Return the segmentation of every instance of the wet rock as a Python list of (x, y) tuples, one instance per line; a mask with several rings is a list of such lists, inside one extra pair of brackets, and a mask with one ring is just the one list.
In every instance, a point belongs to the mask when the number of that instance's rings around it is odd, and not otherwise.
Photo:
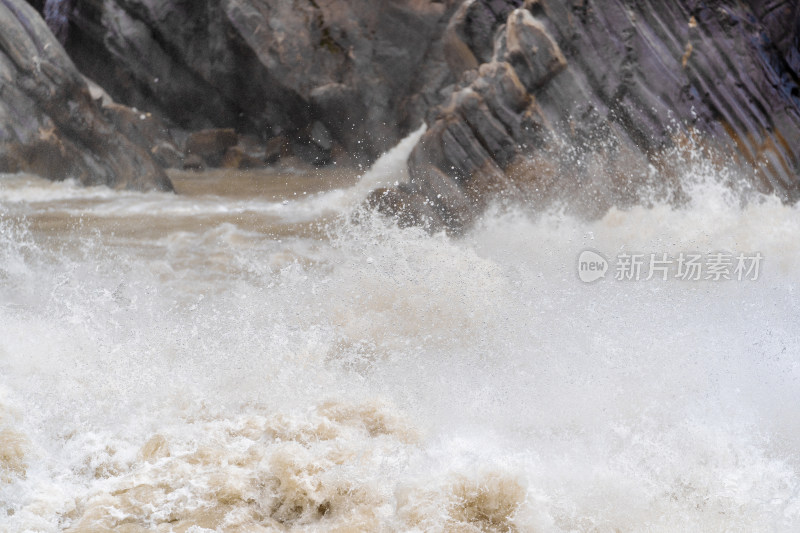
[(305, 161), (317, 166), (321, 166), (331, 162), (334, 145), (333, 137), (327, 128), (319, 121), (315, 121), (306, 131), (302, 133), (299, 142), (294, 143), (291, 151)]
[(479, 5), (473, 0), (466, 0), (461, 6), (451, 19), (446, 29), (443, 41), (446, 61), (450, 69), (456, 76), (460, 76), (462, 72), (469, 70), (477, 69), (480, 63), (477, 58), (473, 50), (474, 46), (471, 42), (467, 33), (468, 19), (472, 6)]
[[(800, 109), (800, 101), (776, 81), (782, 78), (797, 80), (799, 75), (785, 61), (773, 62), (769, 57), (781, 53), (772, 41), (764, 38), (765, 24), (747, 4), (725, 0), (699, 4), (687, 0), (667, 4), (651, 1), (636, 3), (634, 10), (621, 0), (600, 5), (588, 1), (576, 16), (554, 1), (541, 1), (541, 15), (566, 53), (570, 67), (536, 94), (539, 102), (549, 117), (563, 116), (567, 103), (584, 102), (582, 112), (594, 117), (591, 122), (599, 126), (592, 135), (609, 139), (622, 150), (637, 150), (657, 164), (656, 155), (675, 138), (676, 121), (684, 130), (690, 128), (752, 171), (756, 178), (752, 184), (764, 192), (774, 193), (788, 201), (795, 201), (800, 194), (798, 177), (800, 155)], [(778, 0), (775, 9), (792, 3)], [(787, 18), (784, 28), (792, 23)]]
[(156, 114), (190, 131), (211, 128), (229, 128), (266, 139), (283, 135), (314, 163), (329, 158), (316, 146), (307, 146), (305, 134), (317, 120), (329, 131), (333, 143), (363, 162), (369, 162), (417, 127), (430, 102), (439, 103), (438, 90), (451, 82), (438, 39), (458, 2), (345, 0), (289, 2), (274, 0), (224, 0), (220, 2), (185, 2), (142, 0), (110, 0), (103, 2), (78, 2), (70, 13), (71, 27), (65, 46), (81, 70), (107, 90), (120, 103)]
[(533, 17), (529, 11), (522, 9), (517, 9), (509, 16), (505, 33), (505, 60), (512, 66), (525, 87), (530, 91), (534, 91), (545, 84), (554, 76), (566, 68), (567, 62), (558, 45), (546, 29), (543, 23)]
[(321, 149), (329, 151), (333, 148), (334, 143), (331, 135), (327, 128), (320, 121), (315, 121), (312, 125), (310, 135), (310, 140)]
[[(518, 156), (523, 147), (539, 145), (552, 129), (531, 94), (532, 90), (544, 83), (566, 67), (566, 61), (558, 45), (540, 22), (536, 21), (527, 10), (517, 9), (509, 14), (509, 23), (501, 29), (508, 51), (502, 55), (510, 61), (492, 61), (482, 65), (468, 85), (452, 93), (448, 102), (439, 109), (438, 116), (413, 151), (409, 159), (410, 181), (406, 190), (398, 190), (397, 195), (409, 194), (427, 199), (425, 211), (432, 206), (436, 214), (407, 214), (409, 219), (424, 219), (431, 228), (445, 227), (457, 231), (469, 224), (492, 195), (515, 190), (515, 185), (504, 171)], [(395, 199), (392, 204), (413, 206), (413, 202)]]
[(178, 168), (182, 166), (183, 155), (178, 149), (170, 127), (161, 120), (158, 116), (102, 99), (102, 106), (103, 112), (113, 123), (120, 132), (137, 145), (148, 151), (157, 163), (163, 168)]
[(164, 141), (158, 141), (151, 149), (151, 154), (156, 162), (163, 168), (170, 169), (176, 169), (183, 168), (184, 156), (172, 142)]
[(442, 229), (441, 218), (436, 210), (425, 196), (405, 186), (394, 189), (380, 188), (372, 191), (367, 200), (367, 205), (372, 209), (376, 209), (397, 219), (398, 223), (401, 227), (420, 225), (428, 227), (432, 230)]
[(327, 130), (322, 136), (327, 137), (331, 146), (327, 149), (331, 149), (334, 142), (339, 144), (348, 152), (356, 155), (364, 150), (360, 146), (364, 140), (363, 136), (365, 132), (358, 124), (367, 113), (366, 105), (357, 88), (341, 83), (329, 83), (313, 89), (310, 93), (310, 101), (319, 120), (315, 121)]
[(193, 170), (197, 171), (206, 169), (206, 164), (204, 160), (199, 155), (193, 154), (189, 154), (184, 157), (183, 162), (183, 170)]
[[(650, 164), (660, 168), (659, 154), (693, 131), (741, 164), (754, 169), (756, 187), (791, 202), (800, 196), (800, 7), (791, 0), (636, 2), (624, 0), (468, 0), (371, 2), (367, 0), (284, 2), (273, 0), (223, 0), (219, 2), (185, 2), (142, 0), (108, 0), (104, 2), (77, 2), (66, 12), (71, 22), (65, 45), (79, 67), (120, 103), (187, 130), (226, 129), (270, 140), (262, 159), (269, 164), (288, 156), (318, 165), (351, 157), (354, 163), (367, 163), (425, 120), (429, 127), (410, 163), (412, 181), (396, 189), (387, 205), (410, 209), (421, 200), (419, 220), (438, 217), (438, 226), (466, 225), (498, 190), (521, 194), (520, 185), (567, 194), (591, 191), (600, 207), (634, 199)], [(6, 88), (3, 111), (26, 137), (22, 148), (1, 153), (2, 168), (37, 168), (64, 176), (81, 172), (64, 167), (86, 144), (60, 134), (69, 105), (37, 115), (42, 103)], [(117, 110), (114, 126), (163, 164), (175, 165), (166, 147), (182, 143), (153, 134), (149, 119), (137, 126), (128, 112)], [(232, 142), (208, 155), (189, 154), (184, 166), (250, 165), (260, 158)], [(63, 96), (73, 85), (57, 83)], [(93, 87), (94, 99), (109, 100)], [(14, 75), (8, 87), (21, 88)], [(31, 48), (26, 57), (42, 56)]]
[(262, 154), (254, 154), (246, 150), (243, 146), (238, 145), (227, 149), (222, 162), (222, 166), (226, 168), (251, 169), (265, 167), (265, 162)]
[(264, 148), (264, 161), (268, 164), (274, 164), (282, 157), (288, 154), (288, 143), (286, 137), (278, 136), (270, 139), (266, 144)]
[(202, 161), (205, 166), (216, 167), (222, 166), (223, 160), (227, 151), (238, 143), (239, 136), (233, 129), (227, 128), (225, 129), (209, 129), (197, 131), (190, 134), (186, 140), (185, 149), (187, 160), (190, 156), (194, 156)]
[(479, 65), (490, 61), (494, 53), (495, 33), (498, 27), (505, 24), (510, 12), (524, 4), (521, 0), (468, 0), (462, 3), (449, 22), (443, 38), (447, 63), (453, 73), (457, 78), (465, 70), (477, 69)]
[[(447, 101), (425, 116), (429, 127), (409, 159), (410, 181), (372, 201), (388, 213), (402, 212), (405, 220), (420, 220), (433, 228), (445, 227), (456, 232), (470, 223), (491, 197), (508, 193), (516, 199), (546, 195), (570, 197), (588, 213), (601, 214), (607, 207), (637, 201), (642, 191), (663, 185), (652, 181), (651, 168), (668, 169), (662, 155), (687, 135), (699, 135), (705, 147), (730, 157), (732, 164), (745, 166), (756, 188), (791, 202), (800, 198), (800, 100), (798, 58), (800, 51), (800, 10), (789, 1), (776, 0), (768, 7), (755, 1), (748, 4), (724, 0), (700, 4), (687, 0), (670, 3), (583, 0), (569, 5), (553, 0), (530, 0), (510, 13), (504, 24), (494, 24), (492, 55), (487, 60), (487, 44), (465, 31), (480, 1), (464, 2), (451, 21), (446, 36), (449, 66), (456, 72), (463, 70), (460, 82), (445, 90)], [(668, 172), (662, 172), (664, 185), (672, 186)]]
[(85, 184), (104, 184), (118, 188), (171, 190), (171, 184), (161, 168), (155, 163), (148, 152), (130, 140), (103, 112), (98, 102), (93, 99), (85, 81), (38, 13), (23, 0), (0, 0), (0, 172), (28, 171), (53, 179), (74, 178)]
[(153, 144), (155, 140), (163, 133), (159, 131), (162, 126), (160, 122), (150, 113), (144, 113), (134, 109), (114, 103), (106, 103), (103, 107), (104, 113), (124, 135), (138, 144), (143, 145)]

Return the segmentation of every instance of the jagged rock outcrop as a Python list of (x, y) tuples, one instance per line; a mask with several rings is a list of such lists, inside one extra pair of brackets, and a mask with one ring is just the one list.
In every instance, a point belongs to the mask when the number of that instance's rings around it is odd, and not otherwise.
[[(663, 185), (668, 173), (653, 175), (652, 168), (664, 170), (663, 152), (679, 138), (696, 131), (708, 145), (751, 169), (755, 187), (792, 202), (800, 198), (800, 94), (798, 90), (800, 8), (796, 2), (783, 0), (743, 3), (730, 0), (659, 2), (529, 0), (522, 7), (514, 0), (467, 0), (452, 19), (446, 36), (448, 65), (462, 80), (452, 88), (449, 100), (428, 118), (429, 128), (409, 160), (411, 181), (395, 189), (375, 191), (370, 203), (408, 223), (424, 222), (434, 229), (444, 227), (457, 230), (465, 226), (497, 190), (537, 198), (558, 194), (582, 199), (589, 212), (599, 213), (610, 205), (634, 201), (640, 189)], [(471, 31), (469, 14), (491, 7), (497, 14), (504, 5), (512, 9), (504, 24), (495, 24), (490, 58), (485, 32)]]
[[(800, 36), (800, 6), (796, 0), (678, 0), (671, 2), (616, 0), (343, 0), (106, 0), (99, 2), (64, 0), (29, 0), (50, 15), (51, 25), (80, 69), (101, 84), (122, 107), (106, 103), (100, 114), (71, 77), (45, 80), (59, 94), (48, 97), (36, 83), (3, 95), (1, 111), (24, 127), (13, 134), (41, 144), (36, 151), (5, 157), (7, 169), (29, 160), (28, 168), (40, 168), (57, 153), (85, 154), (97, 147), (87, 140), (101, 129), (66, 130), (80, 109), (107, 129), (112, 122), (123, 144), (132, 141), (144, 148), (145, 169), (153, 155), (163, 166), (257, 166), (290, 153), (318, 166), (351, 157), (358, 163), (371, 160), (424, 120), (430, 126), (409, 160), (411, 182), (390, 190), (376, 191), (370, 202), (410, 223), (424, 221), (434, 228), (463, 229), (490, 199), (505, 191), (534, 202), (559, 195), (571, 198), (590, 215), (611, 206), (638, 201), (640, 191), (671, 187), (665, 151), (690, 136), (750, 170), (754, 187), (792, 202), (800, 196)], [(233, 129), (238, 141), (189, 162), (169, 132), (175, 126), (188, 130)], [(24, 120), (26, 105), (42, 110), (52, 124)], [(8, 63), (37, 80), (38, 65)], [(113, 180), (92, 169), (86, 182)], [(66, 131), (56, 148), (47, 131)], [(4, 36), (5, 47), (14, 50), (16, 40)], [(77, 105), (58, 106), (67, 97)]]
[(119, 188), (171, 190), (171, 185), (163, 170), (156, 164), (147, 152), (123, 135), (92, 97), (85, 81), (38, 13), (23, 0), (0, 0), (0, 172), (28, 171), (53, 179), (75, 178), (86, 184), (104, 184)]
[(280, 135), (301, 158), (320, 165), (341, 157), (368, 163), (418, 125), (426, 109), (441, 100), (436, 91), (454, 81), (444, 62), (440, 36), (457, 4), (456, 0), (393, 0), (381, 3), (370, 0), (215, 0), (178, 1), (144, 0), (107, 0), (103, 2), (75, 2), (70, 14), (71, 24), (65, 46), (81, 71), (104, 87), (118, 102), (152, 113), (185, 129), (232, 128), (241, 134), (252, 134), (265, 142)]

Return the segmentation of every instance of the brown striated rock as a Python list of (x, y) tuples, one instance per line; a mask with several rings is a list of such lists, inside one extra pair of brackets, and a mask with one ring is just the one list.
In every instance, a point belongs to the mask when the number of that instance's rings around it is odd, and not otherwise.
[(542, 22), (534, 18), (528, 10), (518, 9), (511, 13), (508, 18), (505, 34), (505, 51), (504, 58), (514, 69), (518, 77), (529, 91), (534, 91), (545, 84), (557, 74), (566, 68), (567, 62), (559, 46), (548, 32)]
[(462, 4), (450, 20), (446, 28), (443, 40), (444, 53), (447, 64), (453, 74), (459, 76), (465, 71), (477, 69), (480, 64), (473, 51), (474, 46), (469, 44), (469, 37), (467, 34), (467, 29), (469, 12), (471, 7), (477, 5), (474, 0), (468, 0)]
[(56, 180), (74, 178), (85, 184), (104, 184), (118, 188), (171, 190), (171, 184), (161, 168), (155, 163), (148, 152), (135, 144), (115, 126), (92, 98), (88, 86), (46, 24), (33, 8), (22, 0), (0, 0), (0, 172), (28, 171)]
[(623, 205), (640, 200), (642, 192), (679, 186), (667, 172), (672, 164), (661, 157), (677, 140), (691, 136), (701, 139), (702, 146), (744, 167), (758, 189), (792, 202), (800, 198), (800, 99), (798, 61), (800, 54), (800, 10), (787, 0), (776, 0), (768, 7), (725, 0), (703, 3), (686, 0), (668, 3), (584, 0), (570, 5), (554, 0), (531, 0), (509, 14), (505, 24), (494, 25), (493, 54), (486, 60), (486, 43), (468, 36), (469, 14), (480, 5), (514, 4), (509, 0), (474, 0), (463, 3), (448, 27), (445, 38), (449, 68), (463, 73), (461, 82), (447, 90), (448, 100), (427, 117), (429, 128), (409, 159), (410, 182), (381, 195), (392, 200), (377, 205), (391, 214), (401, 211), (405, 220), (419, 220), (433, 229), (444, 227), (457, 232), (470, 222), (491, 197), (506, 193), (538, 203), (542, 197), (567, 197), (586, 214), (598, 215), (611, 205)]
[(505, 24), (511, 11), (523, 5), (523, 0), (465, 0), (460, 6), (448, 23), (443, 39), (445, 56), (447, 63), (454, 75), (458, 77), (466, 70), (476, 69), (482, 64), (491, 61), (495, 51), (495, 33), (498, 27)]
[(227, 151), (238, 143), (239, 139), (238, 134), (232, 129), (229, 128), (225, 129), (209, 129), (197, 131), (190, 134), (187, 139), (185, 145), (185, 152), (187, 157), (194, 156), (202, 161), (205, 166), (214, 167), (219, 167), (223, 165), (223, 160)]
[[(146, 120), (137, 121), (129, 107), (107, 108), (97, 120), (98, 105), (76, 96), (80, 82), (51, 76), (60, 63), (34, 46), (20, 53), (14, 31), (2, 33), (11, 55), (28, 64), (0, 63), (0, 73), (5, 73), (0, 110), (0, 136), (17, 148), (0, 150), (2, 169), (25, 168), (61, 176), (85, 174), (84, 182), (111, 182), (102, 169), (131, 157), (143, 157), (145, 174), (151, 153), (167, 166), (176, 164), (169, 137), (159, 136), (157, 118), (189, 130), (230, 128), (269, 141), (262, 159), (271, 164), (287, 154), (317, 165), (352, 157), (355, 163), (369, 162), (424, 120), (430, 127), (409, 161), (411, 182), (372, 198), (387, 211), (408, 213), (404, 220), (427, 220), (431, 227), (460, 228), (469, 223), (492, 196), (505, 192), (537, 200), (543, 195), (586, 196), (586, 212), (600, 212), (609, 205), (635, 201), (638, 191), (667, 183), (652, 183), (651, 165), (664, 169), (660, 154), (691, 133), (751, 171), (756, 188), (794, 202), (800, 195), (800, 12), (796, 0), (631, 1), (627, 0), (391, 0), (377, 3), (366, 0), (222, 0), (218, 2), (182, 2), (147, 0), (74, 2), (65, 45), (78, 65), (122, 104), (146, 110)], [(262, 157), (230, 140), (202, 155), (195, 150), (182, 164), (188, 167), (253, 164)], [(118, 143), (133, 142), (145, 153), (97, 145), (96, 136), (112, 137), (117, 130), (125, 131)], [(117, 154), (73, 163), (92, 150)], [(27, 86), (17, 81), (17, 70), (29, 73)], [(70, 121), (88, 126), (64, 133)], [(51, 67), (29, 61), (47, 57)]]
[(243, 146), (238, 145), (228, 148), (226, 151), (221, 164), (222, 167), (227, 168), (249, 169), (265, 167), (264, 157), (259, 157), (246, 150)]
[[(427, 199), (427, 206), (434, 207), (434, 213), (407, 213), (405, 218), (422, 220), (432, 229), (446, 228), (457, 231), (469, 224), (494, 194), (515, 191), (517, 186), (504, 171), (519, 155), (521, 149), (542, 145), (553, 130), (530, 93), (566, 67), (566, 61), (560, 49), (543, 25), (524, 9), (516, 9), (509, 14), (509, 20), (502, 33), (503, 45), (494, 49), (507, 61), (491, 61), (482, 65), (470, 84), (452, 93), (447, 104), (441, 107), (438, 118), (422, 138), (409, 159), (410, 183), (396, 195), (420, 196)], [(406, 211), (413, 210), (417, 202), (393, 200), (392, 205), (402, 205)]]
[(109, 118), (120, 133), (142, 148), (148, 151), (155, 161), (163, 168), (181, 168), (183, 164), (183, 155), (177, 147), (170, 128), (158, 116), (115, 103), (107, 95), (101, 99), (103, 114)]
[(183, 168), (184, 162), (184, 156), (173, 143), (169, 141), (159, 140), (151, 147), (150, 152), (155, 161), (163, 168), (168, 169), (176, 169)]

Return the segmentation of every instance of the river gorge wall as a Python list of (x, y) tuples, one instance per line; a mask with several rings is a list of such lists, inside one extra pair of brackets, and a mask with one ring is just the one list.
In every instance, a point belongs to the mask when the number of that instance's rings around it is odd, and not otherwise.
[(466, 226), (496, 193), (524, 196), (583, 195), (594, 210), (635, 199), (637, 190), (667, 176), (665, 152), (689, 139), (698, 139), (750, 171), (753, 187), (793, 203), (800, 195), (800, 7), (796, 1), (700, 1), (546, 0), (396, 0), (377, 3), (365, 0), (45, 1), (1, 0), (0, 9), (0, 171), (32, 171), (56, 180), (75, 175), (85, 184), (104, 183), (117, 187), (169, 189), (163, 167), (256, 166), (289, 157), (314, 165), (366, 165), (424, 122), (429, 126), (409, 160), (410, 182), (372, 193), (369, 202), (404, 222), (456, 229)]

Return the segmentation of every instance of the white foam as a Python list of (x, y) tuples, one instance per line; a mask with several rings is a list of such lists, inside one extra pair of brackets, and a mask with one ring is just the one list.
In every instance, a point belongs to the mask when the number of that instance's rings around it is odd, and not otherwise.
[[(343, 526), (359, 530), (430, 531), (461, 528), (533, 531), (796, 531), (800, 525), (799, 425), (796, 404), (800, 379), (800, 331), (796, 324), (800, 278), (800, 210), (767, 196), (744, 201), (710, 178), (686, 177), (691, 200), (680, 208), (664, 204), (611, 211), (597, 221), (582, 221), (555, 208), (535, 215), (521, 208), (494, 208), (461, 240), (397, 227), (378, 217), (364, 216), (356, 226), (340, 221), (329, 227), (330, 238), (273, 237), (228, 221), (187, 232), (184, 222), (158, 236), (115, 242), (102, 235), (39, 234), (5, 216), (0, 231), (0, 443), (21, 443), (26, 473), (7, 469), (11, 481), (0, 485), (5, 523), (12, 531), (119, 526), (125, 520), (145, 527), (264, 528), (321, 531)], [(580, 283), (575, 270), (578, 254), (589, 247), (611, 257), (622, 249), (644, 253), (719, 250), (763, 253), (765, 267), (758, 281), (692, 282), (660, 281)], [(160, 196), (112, 193), (108, 204), (146, 216)], [(191, 201), (175, 198), (171, 217), (191, 217)], [(239, 202), (219, 199), (219, 209), (235, 213)]]

